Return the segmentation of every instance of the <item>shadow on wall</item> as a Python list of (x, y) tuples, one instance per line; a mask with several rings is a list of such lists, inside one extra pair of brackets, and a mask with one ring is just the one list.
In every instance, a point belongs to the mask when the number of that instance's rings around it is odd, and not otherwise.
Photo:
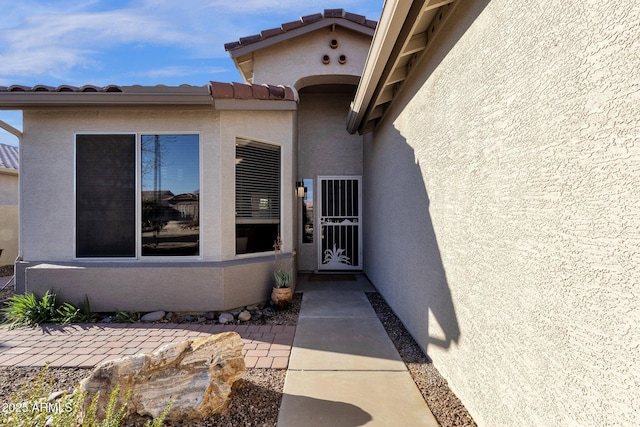
[[(411, 116), (405, 113), (401, 124), (396, 125), (399, 112), (403, 111), (491, 0), (458, 4), (446, 27), (431, 46), (427, 58), (418, 64), (410, 81), (406, 81), (394, 102), (393, 108), (364, 143), (364, 204), (365, 272), (420, 345), (427, 351), (430, 344), (447, 349), (462, 337), (430, 210), (430, 201), (427, 189), (428, 176), (424, 176), (417, 159), (429, 155), (427, 147), (429, 141), (421, 140), (416, 128), (429, 125), (422, 116)], [(399, 130), (405, 127), (414, 129), (415, 138), (409, 143)], [(426, 148), (418, 157), (411, 145)], [(429, 324), (429, 312), (439, 325)]]
[[(376, 167), (385, 171), (367, 176), (365, 191), (367, 202), (365, 225), (366, 249), (365, 271), (373, 283), (424, 350), (430, 345), (448, 348), (459, 341), (461, 334), (436, 235), (429, 210), (430, 202), (425, 186), (425, 178), (415, 159), (414, 151), (398, 131), (393, 128), (392, 135), (384, 135), (384, 145), (370, 147), (369, 162), (375, 162)], [(438, 327), (429, 324), (429, 312), (438, 323)]]

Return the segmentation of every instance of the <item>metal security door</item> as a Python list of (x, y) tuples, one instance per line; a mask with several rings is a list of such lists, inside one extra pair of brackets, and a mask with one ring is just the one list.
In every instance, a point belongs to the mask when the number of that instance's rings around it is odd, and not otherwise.
[(318, 257), (318, 270), (362, 270), (362, 239), (360, 227), (361, 221), (361, 177), (326, 176), (318, 178), (320, 193), (318, 203), (318, 210), (320, 230)]

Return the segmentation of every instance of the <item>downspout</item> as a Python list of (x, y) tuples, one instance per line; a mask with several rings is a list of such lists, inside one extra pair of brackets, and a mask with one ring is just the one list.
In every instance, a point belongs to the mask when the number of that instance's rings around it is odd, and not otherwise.
[(22, 147), (23, 133), (17, 129), (1, 120), (0, 121), (0, 128), (1, 128), (17, 137), (19, 142), (19, 159), (18, 180), (19, 184), (18, 201), (19, 223), (18, 248), (18, 254), (14, 262), (14, 274), (11, 280), (9, 280), (6, 284), (2, 284), (1, 290), (13, 281), (15, 284), (15, 265), (17, 262), (22, 260), (22, 226), (23, 222), (21, 217), (21, 213), (22, 183), (22, 179), (20, 175), (20, 171), (22, 168)]

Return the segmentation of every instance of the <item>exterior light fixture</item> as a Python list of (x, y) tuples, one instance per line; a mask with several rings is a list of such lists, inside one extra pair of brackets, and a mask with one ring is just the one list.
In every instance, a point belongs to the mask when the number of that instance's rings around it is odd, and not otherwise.
[(305, 197), (307, 190), (302, 181), (298, 181), (297, 183), (296, 181), (296, 194), (298, 198), (302, 198)]

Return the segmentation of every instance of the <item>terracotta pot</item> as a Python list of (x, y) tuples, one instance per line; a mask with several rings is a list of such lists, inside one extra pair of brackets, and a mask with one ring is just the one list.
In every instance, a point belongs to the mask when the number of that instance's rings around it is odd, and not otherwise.
[(289, 287), (285, 288), (273, 288), (272, 290), (271, 299), (275, 308), (278, 309), (284, 309), (288, 308), (292, 301), (292, 294), (293, 296), (292, 288)]

